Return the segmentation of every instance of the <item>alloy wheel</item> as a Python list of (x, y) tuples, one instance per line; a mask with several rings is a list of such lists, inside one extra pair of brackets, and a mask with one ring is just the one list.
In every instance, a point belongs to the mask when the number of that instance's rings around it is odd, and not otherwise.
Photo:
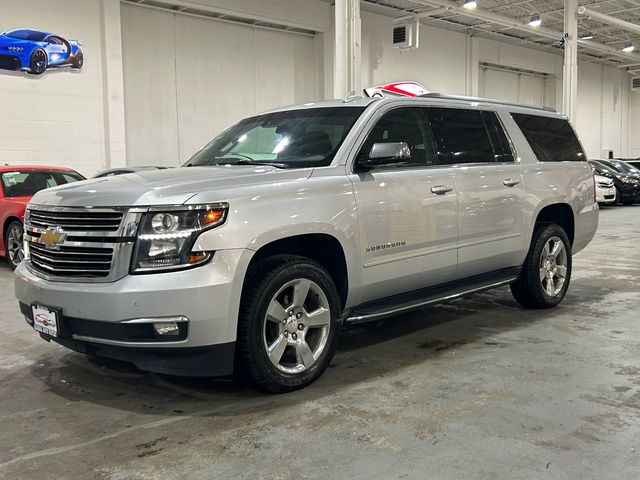
[(269, 303), (264, 320), (263, 331), (263, 342), (268, 358), (277, 369), (287, 374), (297, 374), (305, 371), (312, 367), (320, 357), (326, 347), (331, 327), (331, 312), (327, 297), (319, 285), (307, 278), (300, 278), (291, 281), (282, 286), (273, 297)]
[(554, 297), (560, 294), (564, 285), (567, 273), (568, 258), (566, 249), (561, 239), (557, 236), (553, 236), (548, 239), (541, 253), (539, 268), (540, 281), (544, 292), (550, 297)]
[(24, 258), (23, 237), (23, 231), (21, 226), (15, 224), (10, 227), (7, 236), (7, 249), (8, 259), (15, 268)]

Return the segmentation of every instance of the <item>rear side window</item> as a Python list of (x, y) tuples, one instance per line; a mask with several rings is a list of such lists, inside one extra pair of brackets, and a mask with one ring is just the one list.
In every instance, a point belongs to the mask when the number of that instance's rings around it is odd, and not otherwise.
[(572, 127), (567, 120), (542, 116), (512, 113), (512, 117), (521, 130), (537, 158), (540, 162), (561, 161), (586, 161), (585, 155)]
[(482, 163), (500, 161), (495, 158), (491, 140), (483, 117), (486, 112), (475, 110), (444, 108), (428, 108), (427, 110), (436, 149), (437, 163), (441, 165), (449, 165), (465, 163)]

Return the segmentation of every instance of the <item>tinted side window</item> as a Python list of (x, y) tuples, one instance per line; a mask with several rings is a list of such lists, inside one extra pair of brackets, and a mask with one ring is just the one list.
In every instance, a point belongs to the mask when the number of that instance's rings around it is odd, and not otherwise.
[(393, 164), (376, 167), (376, 169), (406, 167), (422, 167), (434, 164), (433, 141), (426, 119), (424, 108), (401, 108), (390, 111), (380, 118), (368, 136), (360, 152), (359, 157), (367, 157), (372, 147), (376, 143), (406, 142), (411, 152), (411, 159), (403, 160)]
[(514, 158), (512, 149), (504, 131), (503, 127), (496, 113), (494, 112), (483, 112), (483, 116), (487, 130), (488, 130), (492, 145), (494, 154), (494, 158), (496, 162), (514, 162)]
[(466, 163), (491, 162), (495, 161), (493, 149), (481, 111), (449, 108), (427, 108), (428, 114), (435, 142), (438, 164), (443, 165)]
[(567, 120), (542, 116), (524, 114), (512, 113), (512, 117), (520, 128), (532, 149), (538, 160), (542, 162), (549, 161), (585, 161), (586, 159), (583, 151), (573, 129)]

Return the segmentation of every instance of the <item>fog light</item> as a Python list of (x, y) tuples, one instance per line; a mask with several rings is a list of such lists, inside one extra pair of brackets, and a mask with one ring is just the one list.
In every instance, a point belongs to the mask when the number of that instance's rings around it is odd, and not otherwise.
[(175, 336), (179, 335), (179, 328), (177, 322), (164, 322), (162, 323), (154, 323), (153, 326), (156, 334), (163, 336)]

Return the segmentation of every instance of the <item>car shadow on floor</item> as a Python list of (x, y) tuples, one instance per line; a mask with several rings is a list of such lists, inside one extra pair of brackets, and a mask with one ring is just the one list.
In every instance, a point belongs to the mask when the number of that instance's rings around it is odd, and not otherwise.
[[(31, 375), (47, 386), (50, 392), (68, 401), (84, 401), (135, 413), (150, 413), (168, 416), (194, 416), (226, 414), (230, 405), (236, 412), (277, 409), (302, 401), (313, 401), (350, 387), (388, 376), (402, 369), (417, 367), (429, 368), (430, 362), (446, 359), (446, 355), (484, 354), (489, 348), (498, 355), (501, 342), (497, 337), (537, 323), (548, 321), (561, 314), (579, 316), (586, 299), (594, 305), (613, 290), (589, 281), (577, 281), (575, 287), (581, 296), (568, 295), (562, 305), (550, 310), (526, 310), (519, 307), (506, 288), (476, 294), (447, 303), (435, 305), (383, 321), (346, 328), (342, 333), (338, 349), (329, 368), (317, 382), (302, 390), (283, 395), (267, 395), (252, 389), (233, 379), (186, 378), (141, 372), (128, 363), (93, 358), (73, 352), (59, 354), (58, 350), (40, 358), (31, 368)], [(536, 342), (535, 338), (526, 341)]]

